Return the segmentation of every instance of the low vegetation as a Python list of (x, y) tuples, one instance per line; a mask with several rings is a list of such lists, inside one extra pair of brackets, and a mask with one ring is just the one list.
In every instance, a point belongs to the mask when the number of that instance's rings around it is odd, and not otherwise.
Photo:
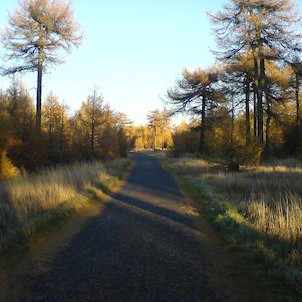
[(185, 191), (201, 204), (203, 210), (209, 219), (222, 233), (227, 241), (230, 248), (240, 251), (257, 265), (262, 264), (272, 282), (283, 288), (284, 292), (302, 297), (302, 228), (301, 224), (302, 218), (302, 168), (294, 162), (289, 166), (272, 164), (268, 166), (254, 167), (246, 166), (241, 168), (241, 172), (227, 172), (222, 165), (205, 161), (200, 159), (185, 157), (187, 158), (170, 158), (165, 161), (168, 167), (179, 176)]
[(34, 236), (50, 224), (84, 207), (97, 198), (102, 198), (109, 192), (118, 187), (121, 181), (120, 178), (129, 165), (130, 160), (123, 159), (119, 159), (103, 164), (99, 161), (87, 163), (78, 163), (71, 166), (45, 169), (36, 174), (28, 175), (0, 182), (0, 250), (4, 251), (16, 245), (16, 243), (23, 243), (30, 237)]

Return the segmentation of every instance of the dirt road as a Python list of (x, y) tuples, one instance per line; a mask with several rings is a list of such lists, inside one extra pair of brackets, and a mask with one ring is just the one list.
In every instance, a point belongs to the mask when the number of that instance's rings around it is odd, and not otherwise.
[[(6, 302), (13, 301), (115, 301), (145, 301), (174, 301), (188, 302), (201, 301), (228, 301), (223, 295), (211, 286), (206, 273), (210, 266), (207, 249), (205, 245), (206, 236), (195, 223), (194, 210), (189, 206), (172, 177), (159, 164), (156, 159), (142, 154), (136, 154), (136, 164), (123, 188), (101, 209), (81, 225), (76, 233), (64, 243), (58, 243), (59, 248), (55, 251), (45, 251), (39, 254), (38, 260), (27, 262), (25, 270), (12, 281), (12, 276), (7, 276), (6, 293), (2, 297)], [(64, 240), (58, 234), (57, 241)]]

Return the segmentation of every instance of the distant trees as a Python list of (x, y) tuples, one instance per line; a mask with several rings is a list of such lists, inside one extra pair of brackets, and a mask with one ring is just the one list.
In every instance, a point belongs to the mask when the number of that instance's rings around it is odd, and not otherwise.
[(62, 161), (66, 160), (65, 156), (67, 152), (68, 148), (68, 132), (70, 131), (70, 127), (67, 114), (68, 107), (60, 103), (58, 97), (51, 91), (47, 96), (43, 106), (43, 112), (42, 127), (44, 131), (47, 138), (46, 144), (47, 148), (47, 153), (48, 159), (50, 163), (62, 162)]
[(157, 109), (155, 110), (150, 112), (148, 116), (147, 115), (148, 123), (148, 127), (151, 129), (153, 138), (153, 149), (156, 150), (157, 148), (161, 148), (162, 150), (168, 146), (169, 144), (167, 135), (169, 135), (170, 121), (171, 120), (169, 114), (166, 110), (160, 111)]
[(35, 122), (35, 113), (33, 101), (25, 87), (19, 79), (15, 77), (10, 87), (5, 91), (0, 91), (0, 179), (18, 174), (18, 169), (35, 170), (45, 166), (77, 161), (98, 159), (105, 160), (111, 159), (121, 156), (127, 156), (128, 151), (133, 148), (135, 132), (132, 123), (124, 114), (116, 112), (110, 109), (109, 105), (104, 103), (103, 97), (95, 89), (83, 104), (80, 109), (71, 116), (68, 115), (68, 107), (62, 103), (52, 91), (48, 94), (44, 103), (41, 129), (37, 129)]
[(129, 120), (126, 114), (120, 112), (115, 115), (115, 120), (119, 150), (119, 155), (123, 157), (127, 157), (127, 152), (133, 148), (135, 143), (135, 128), (133, 124), (133, 121)]
[(73, 141), (74, 149), (78, 151), (78, 154), (81, 154), (82, 158), (88, 160), (94, 158), (112, 159), (120, 155), (123, 156), (127, 156), (127, 152), (132, 148), (133, 141), (131, 137), (132, 133), (127, 129), (131, 128), (131, 123), (124, 114), (114, 112), (109, 105), (105, 103), (102, 95), (98, 93), (97, 89), (94, 89), (93, 94), (89, 96), (86, 101), (82, 103), (80, 110), (78, 110), (73, 118), (72, 123), (74, 129), (73, 136)]
[(37, 71), (36, 119), (36, 125), (40, 130), (41, 126), (41, 114), (42, 76), (43, 72), (49, 65), (63, 63), (55, 51), (62, 49), (70, 53), (72, 46), (78, 46), (82, 39), (82, 34), (80, 31), (79, 25), (74, 19), (71, 4), (68, 2), (56, 0), (19, 0), (19, 7), (16, 11), (9, 15), (9, 27), (5, 28), (1, 33), (1, 37), (2, 43), (7, 52), (5, 57), (7, 61), (12, 61), (13, 65), (2, 69), (2, 74), (13, 74), (17, 72), (28, 71)]
[(134, 127), (134, 136), (135, 140), (133, 145), (135, 150), (142, 150), (147, 149), (160, 150), (168, 149), (172, 148), (174, 144), (172, 134), (173, 130), (170, 114), (166, 109), (162, 110), (156, 109), (148, 113), (147, 118), (147, 124)]
[(154, 148), (154, 135), (148, 125), (142, 125), (135, 127), (135, 141), (134, 146), (135, 150), (139, 150), (150, 149)]

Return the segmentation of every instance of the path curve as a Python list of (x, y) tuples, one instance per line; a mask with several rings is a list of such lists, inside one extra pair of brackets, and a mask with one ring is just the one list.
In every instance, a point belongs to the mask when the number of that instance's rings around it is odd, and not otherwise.
[(22, 286), (26, 289), (27, 295), (18, 300), (23, 302), (36, 301), (97, 301), (158, 302), (163, 301), (167, 302), (228, 301), (221, 294), (211, 288), (205, 272), (209, 265), (206, 254), (206, 248), (204, 244), (204, 234), (199, 231), (188, 209), (188, 205), (177, 184), (168, 172), (162, 168), (156, 159), (143, 154), (135, 153), (136, 163), (125, 184), (96, 216), (89, 218), (79, 231), (75, 234), (68, 244), (58, 251), (55, 256), (50, 259), (43, 271), (33, 273), (29, 270), (22, 278)]

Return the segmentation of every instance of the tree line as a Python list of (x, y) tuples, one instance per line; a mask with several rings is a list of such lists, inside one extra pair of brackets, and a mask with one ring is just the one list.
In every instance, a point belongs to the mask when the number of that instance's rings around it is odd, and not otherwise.
[(76, 161), (90, 161), (96, 159), (106, 160), (115, 158), (119, 156), (127, 156), (127, 152), (131, 149), (134, 143), (133, 138), (132, 122), (128, 120), (125, 114), (117, 112), (111, 109), (97, 89), (83, 101), (81, 107), (71, 115), (68, 114), (68, 108), (52, 91), (47, 95), (42, 107), (41, 127), (36, 126), (36, 112), (34, 103), (26, 88), (18, 78), (14, 78), (10, 87), (5, 91), (0, 91), (0, 175), (7, 176), (13, 171), (14, 167), (35, 170), (43, 166), (70, 163)]
[[(170, 106), (170, 114), (185, 113), (190, 114), (193, 120), (189, 128), (183, 131), (189, 135), (193, 135), (195, 130), (199, 132), (194, 150), (204, 155), (210, 155), (238, 162), (251, 161), (259, 162), (273, 156), (301, 156), (302, 152), (301, 105), (300, 107), (302, 67), (301, 54), (302, 50), (301, 41), (302, 36), (298, 29), (301, 25), (299, 11), (291, 0), (231, 0), (222, 10), (215, 14), (209, 14), (219, 51), (214, 51), (217, 61), (216, 65), (190, 71), (185, 69), (173, 88), (168, 89), (166, 101)], [(180, 149), (192, 149), (192, 146), (181, 145)], [(184, 138), (180, 139), (180, 130), (177, 131), (178, 140), (186, 141)]]

